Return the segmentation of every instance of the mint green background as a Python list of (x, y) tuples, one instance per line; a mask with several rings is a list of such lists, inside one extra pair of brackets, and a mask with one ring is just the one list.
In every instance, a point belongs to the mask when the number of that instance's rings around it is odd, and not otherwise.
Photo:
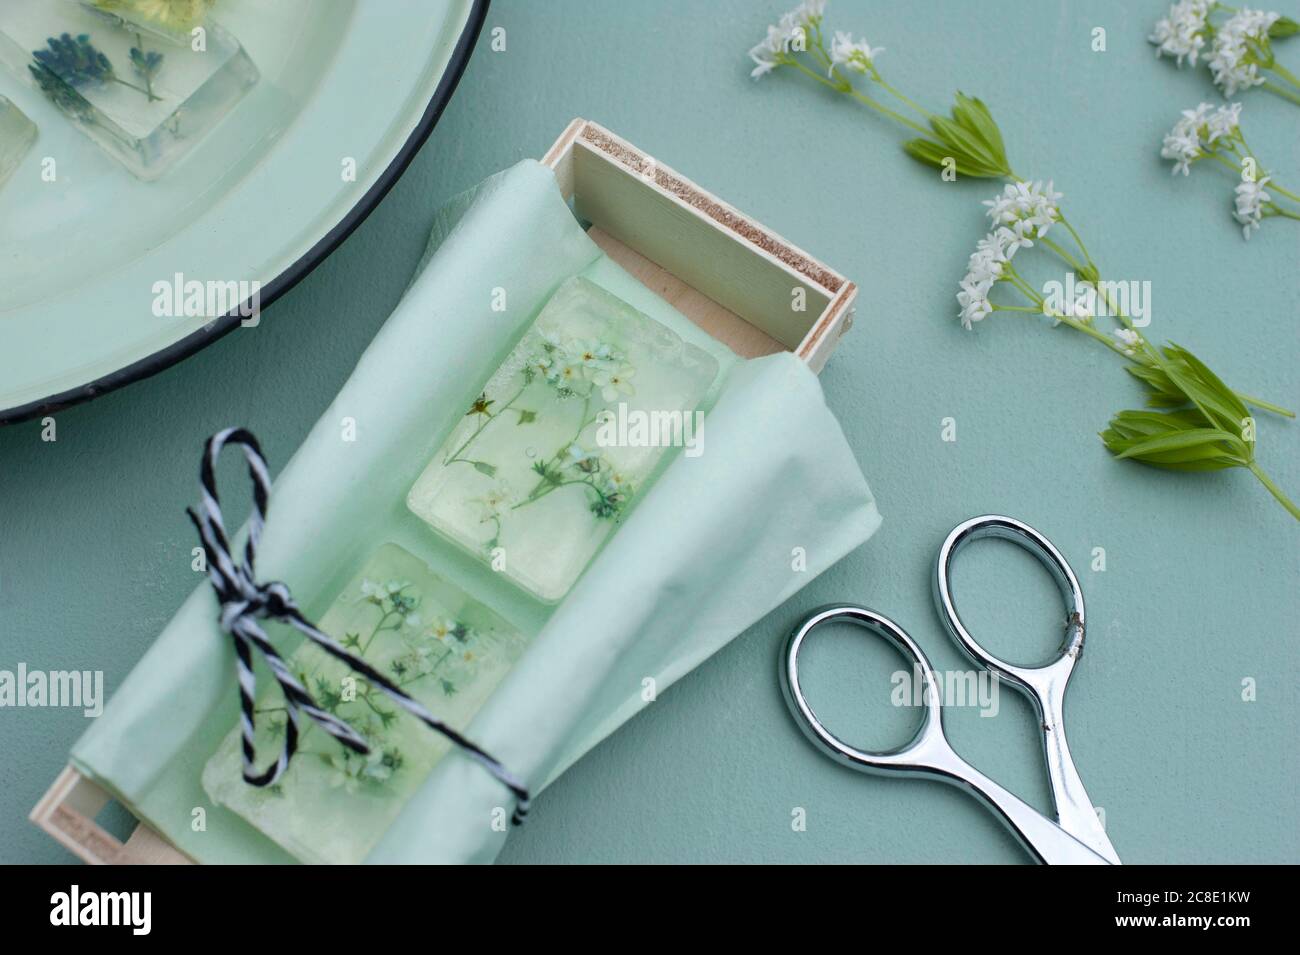
[[(964, 666), (930, 607), (930, 560), (949, 527), (976, 512), (1001, 510), (1036, 524), (1074, 563), (1089, 602), (1090, 640), (1066, 708), (1072, 750), (1125, 862), (1298, 862), (1297, 526), (1247, 474), (1176, 476), (1110, 461), (1095, 436), (1112, 412), (1141, 400), (1114, 356), (1067, 331), (998, 316), (968, 335), (955, 322), (952, 292), (985, 222), (978, 201), (994, 191), (988, 182), (945, 183), (901, 154), (897, 129), (793, 75), (749, 82), (744, 53), (783, 6), (764, 3), (545, 4), (498, 1), (458, 94), (409, 172), (358, 232), (251, 330), (241, 330), (162, 375), (58, 415), (58, 442), (42, 443), (36, 421), (0, 431), (0, 668), (101, 669), (113, 689), (194, 585), (186, 520), (201, 439), (222, 425), (243, 422), (261, 436), (275, 471), (324, 409), (399, 296), (420, 254), (432, 211), (448, 197), (522, 157), (540, 155), (573, 115), (600, 121), (852, 277), (861, 286), (856, 323), (821, 378), (886, 518), (870, 542), (669, 691), (542, 794), (529, 825), (509, 840), (502, 861), (1022, 861), (1025, 855), (974, 802), (941, 785), (860, 777), (821, 758), (795, 731), (776, 688), (776, 649), (801, 612), (827, 600), (860, 600), (898, 619), (943, 669)], [(1143, 39), (1164, 3), (861, 4), (832, 0), (827, 25), (868, 35), (893, 83), (936, 107), (958, 87), (989, 102), (1021, 172), (1055, 179), (1069, 214), (1111, 275), (1153, 282), (1153, 336), (1186, 344), (1239, 388), (1297, 407), (1299, 225), (1273, 220), (1247, 244), (1229, 218), (1231, 179), (1208, 166), (1175, 181), (1157, 155), (1160, 138), (1182, 108), (1218, 98), (1207, 77), (1156, 60)], [(72, 858), (25, 819), (87, 723), (78, 711), (0, 709), (0, 861), (63, 862)], [(994, 649), (1027, 660), (1055, 647), (1055, 591), (1026, 557), (994, 542), (962, 555), (957, 592), (971, 629)], [(824, 717), (857, 743), (901, 742), (912, 715), (888, 705), (893, 654), (851, 632), (810, 647), (807, 680)], [(1004, 692), (996, 719), (950, 708), (948, 728), (962, 755), (1044, 810), (1049, 805), (1029, 705)], [(1244, 128), (1257, 152), (1288, 185), (1299, 183), (1297, 109), (1259, 90), (1245, 95)], [(1259, 457), (1282, 486), (1300, 495), (1300, 425), (1261, 417)], [(490, 51), (487, 30), (506, 28), (507, 52)], [(1106, 27), (1109, 51), (1090, 52), (1091, 29)], [(940, 441), (941, 419), (956, 418), (958, 441)], [(1256, 680), (1258, 701), (1241, 702), (1242, 679)], [(791, 831), (793, 808), (807, 810), (807, 832)], [(1105, 547), (1106, 572), (1089, 569), (1094, 547)], [(1300, 67), (1300, 41), (1291, 41), (1281, 59)]]

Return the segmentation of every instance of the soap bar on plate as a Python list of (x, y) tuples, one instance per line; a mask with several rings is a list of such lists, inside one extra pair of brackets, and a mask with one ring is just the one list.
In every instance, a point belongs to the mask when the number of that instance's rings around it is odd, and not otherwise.
[(564, 597), (645, 486), (666, 451), (685, 444), (689, 455), (701, 450), (698, 407), (719, 372), (717, 359), (588, 280), (575, 276), (560, 286), (414, 484), (406, 500), (411, 510), (445, 537), (478, 556), (542, 602)]
[(9, 100), (0, 94), (0, 187), (11, 176), (27, 153), (36, 138), (37, 127)]
[[(213, 22), (201, 26), (201, 39), (107, 13), (97, 5), (69, 0), (4, 0), (0, 5), (0, 62), (31, 83), (86, 134), (136, 176), (148, 180), (158, 176), (199, 141), (257, 81), (259, 74), (236, 39)], [(131, 4), (121, 4), (119, 12), (129, 16)]]
[[(369, 758), (351, 752), (305, 717), (300, 717), (300, 749), (282, 778), (271, 787), (256, 788), (243, 781), (239, 729), (229, 733), (204, 769), (201, 782), (212, 800), (234, 811), (299, 859), (318, 863), (356, 863), (362, 861), (433, 766), (453, 747), (449, 741), (403, 710), (377, 688), (314, 645), (305, 641), (287, 660), (318, 704), (346, 721), (365, 737), (372, 750)], [(462, 731), (524, 650), (527, 639), (497, 615), (436, 575), (420, 560), (395, 544), (384, 544), (317, 621), (319, 628), (372, 665), (450, 726)], [(286, 716), (279, 686), (268, 673), (259, 679), (256, 729), (258, 769), (270, 765), (282, 749)]]

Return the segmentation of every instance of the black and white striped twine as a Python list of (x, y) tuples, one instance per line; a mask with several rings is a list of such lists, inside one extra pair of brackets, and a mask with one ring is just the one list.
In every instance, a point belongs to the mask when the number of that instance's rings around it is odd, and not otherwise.
[[(302, 616), (285, 584), (278, 582), (258, 583), (254, 574), (254, 562), (267, 511), (271, 481), (257, 439), (244, 428), (228, 428), (212, 436), (206, 444), (200, 470), (201, 502), (198, 508), (185, 511), (196, 527), (207, 556), (208, 575), (221, 606), (220, 625), (233, 638), (240, 695), (244, 780), (257, 787), (272, 785), (283, 775), (298, 746), (300, 713), (305, 715), (351, 751), (367, 756), (370, 746), (348, 723), (318, 706), (268, 639), (258, 619), (280, 620), (294, 627), (330, 655), (347, 665), (427, 726), (440, 733), (480, 764), (515, 795), (517, 802), (512, 821), (520, 825), (530, 810), (529, 789), (494, 757), (442, 721), (363, 660), (351, 654)], [(237, 564), (230, 551), (216, 490), (215, 466), (226, 444), (241, 445), (253, 487), (254, 508), (249, 519), (243, 561)], [(275, 763), (259, 774), (255, 766), (255, 679), (252, 649), (260, 650), (282, 690), (288, 715), (284, 747)]]

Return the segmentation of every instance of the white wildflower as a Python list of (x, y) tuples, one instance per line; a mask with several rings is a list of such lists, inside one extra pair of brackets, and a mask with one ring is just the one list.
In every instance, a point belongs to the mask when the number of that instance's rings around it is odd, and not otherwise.
[(1140, 335), (1134, 330), (1127, 328), (1119, 328), (1114, 331), (1115, 336), (1120, 341), (1123, 352), (1126, 356), (1132, 357), (1141, 341)]
[(1241, 103), (1234, 103), (1227, 106), (1220, 107), (1206, 120), (1206, 128), (1208, 133), (1207, 142), (1211, 144), (1220, 138), (1225, 137), (1231, 138), (1237, 134), (1240, 121)]
[(1020, 246), (1032, 245), (1031, 239), (1044, 237), (1052, 224), (1060, 219), (1058, 201), (1063, 195), (1054, 191), (1052, 183), (1030, 182), (1022, 181), (1005, 186), (1003, 193), (983, 203), (988, 209), (988, 214), (995, 224), (1010, 227)]
[(977, 245), (976, 250), (969, 258), (967, 272), (959, 284), (959, 291), (956, 297), (961, 309), (959, 316), (963, 326), (969, 330), (974, 322), (981, 320), (993, 311), (993, 306), (988, 297), (995, 283), (1001, 279), (1006, 264), (1017, 249), (1009, 244), (1010, 231), (1002, 227), (986, 235)]
[(837, 31), (833, 39), (830, 52), (832, 62), (827, 74), (833, 72), (835, 64), (860, 73), (865, 73), (871, 68), (873, 59), (885, 48), (872, 48), (865, 38), (855, 42), (850, 34), (843, 31)]
[(1164, 55), (1175, 58), (1180, 67), (1185, 59), (1195, 66), (1205, 40), (1206, 19), (1213, 0), (1181, 0), (1170, 7), (1167, 17), (1157, 22), (1149, 41), (1157, 45), (1157, 56)]
[(960, 282), (960, 290), (957, 295), (957, 301), (961, 307), (960, 320), (965, 329), (970, 330), (973, 322), (978, 322), (992, 312), (993, 307), (988, 298), (994, 283), (992, 279), (976, 282), (972, 282), (968, 277)]
[(783, 14), (776, 25), (768, 25), (765, 39), (750, 49), (749, 55), (755, 66), (751, 71), (751, 78), (758, 79), (788, 60), (790, 53), (807, 51), (807, 29), (820, 23), (824, 12), (825, 0), (805, 0), (794, 10)]
[(1218, 139), (1237, 137), (1240, 119), (1241, 103), (1236, 103), (1216, 108), (1211, 104), (1203, 102), (1193, 109), (1182, 111), (1180, 118), (1163, 140), (1161, 156), (1174, 161), (1173, 174), (1182, 173), (1188, 176), (1191, 163), (1206, 153), (1215, 151), (1214, 144)]
[(1279, 17), (1277, 13), (1242, 8), (1226, 21), (1215, 35), (1209, 62), (1214, 81), (1229, 98), (1240, 90), (1263, 84), (1266, 78), (1259, 73), (1255, 50), (1268, 47), (1268, 30)]
[(1271, 201), (1270, 195), (1263, 188), (1269, 181), (1270, 177), (1266, 176), (1256, 181), (1243, 181), (1235, 187), (1235, 204), (1234, 217), (1243, 227), (1243, 237), (1248, 240), (1252, 231), (1259, 229), (1265, 204)]
[(804, 0), (794, 12), (804, 24), (814, 25), (821, 20), (824, 14), (826, 0)]

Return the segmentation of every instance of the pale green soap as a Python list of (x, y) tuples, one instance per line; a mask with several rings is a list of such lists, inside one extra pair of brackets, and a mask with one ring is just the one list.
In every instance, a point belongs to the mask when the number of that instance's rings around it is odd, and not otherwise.
[(0, 96), (0, 187), (13, 174), (35, 141), (38, 128), (7, 98)]
[(414, 484), (406, 500), (411, 510), (445, 537), (478, 556), (535, 597), (551, 603), (565, 595), (647, 485), (666, 452), (703, 436), (696, 432), (696, 412), (720, 371), (717, 359), (585, 278), (573, 277), (560, 286)]
[(178, 36), (145, 22), (134, 23), (77, 0), (5, 0), (0, 5), (0, 63), (42, 92), (77, 127), (140, 179), (154, 179), (196, 145), (258, 80), (259, 73), (236, 39), (212, 21), (203, 25), (202, 49), (197, 50), (189, 35)]
[[(288, 659), (315, 700), (364, 734), (372, 749), (370, 758), (353, 754), (303, 717), (299, 751), (276, 786), (258, 789), (243, 782), (239, 731), (229, 733), (203, 769), (202, 784), (210, 799), (234, 811), (291, 854), (307, 863), (360, 863), (436, 763), (451, 750), (451, 744), (349, 669), (306, 641)], [(464, 729), (524, 650), (527, 639), (496, 614), (435, 574), (420, 560), (395, 544), (385, 544), (371, 557), (318, 621), (320, 628), (359, 655), (453, 728)], [(259, 676), (257, 751), (259, 769), (269, 765), (283, 747), (283, 699), (270, 674)]]

